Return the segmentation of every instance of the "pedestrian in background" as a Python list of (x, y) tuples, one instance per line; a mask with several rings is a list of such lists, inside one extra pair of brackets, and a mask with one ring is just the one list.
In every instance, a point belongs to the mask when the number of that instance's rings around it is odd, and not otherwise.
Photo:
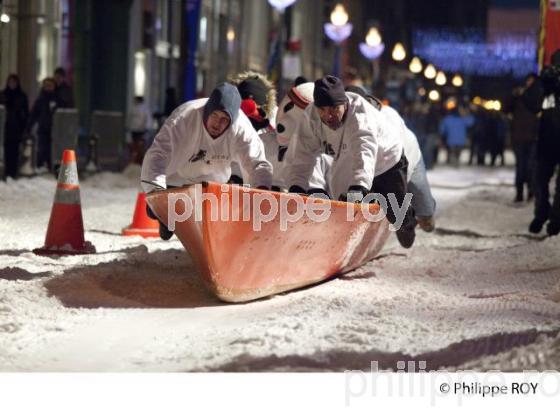
[(67, 83), (66, 78), (66, 71), (61, 67), (57, 67), (54, 72), (54, 79), (56, 83), (56, 94), (59, 108), (73, 108), (75, 107), (72, 87)]
[(22, 138), (28, 120), (29, 112), (27, 95), (23, 91), (21, 87), (19, 77), (15, 74), (10, 74), (7, 79), (6, 85), (4, 89), (0, 94), (0, 104), (5, 107), (6, 114), (4, 128), (4, 163), (5, 167), (4, 174), (4, 179), (8, 177), (17, 178), (19, 155), (19, 151)]
[(130, 162), (141, 164), (142, 163), (146, 148), (146, 133), (151, 127), (151, 113), (149, 109), (146, 105), (142, 96), (136, 96), (132, 107), (128, 114), (127, 124), (131, 139), (130, 146), (130, 153), (131, 155)]
[(488, 114), (486, 133), (490, 155), (490, 166), (495, 166), (499, 156), (501, 166), (505, 166), (505, 156), (504, 158), (505, 143), (507, 135), (507, 126), (501, 112), (497, 111), (490, 111)]
[(59, 104), (56, 91), (56, 81), (51, 77), (43, 79), (41, 92), (35, 101), (32, 108), (26, 132), (30, 133), (34, 125), (37, 124), (37, 140), (38, 144), (37, 157), (37, 169), (38, 173), (47, 172), (51, 169), (51, 137), (53, 121), (53, 115)]
[[(548, 235), (558, 235), (560, 231), (560, 171), (556, 172), (560, 164), (560, 48), (551, 55), (551, 64), (543, 68), (539, 77), (523, 94), (523, 100), (531, 111), (536, 114), (540, 113), (539, 127), (537, 144), (535, 190), (535, 205), (534, 218), (530, 224), (529, 231), (533, 233), (539, 233), (548, 219), (547, 230)], [(550, 198), (549, 183), (557, 172), (555, 190), (551, 205)]]
[(527, 76), (523, 85), (514, 89), (511, 97), (506, 109), (511, 117), (511, 141), (516, 163), (515, 176), (516, 195), (514, 201), (521, 202), (524, 200), (524, 188), (527, 187), (527, 199), (532, 198), (534, 190), (534, 166), (535, 148), (538, 126), (538, 117), (532, 112), (527, 107), (522, 100), (522, 96), (526, 89), (530, 87), (534, 82), (536, 77), (533, 73)]
[(440, 125), (439, 131), (445, 141), (448, 148), (448, 155), (451, 160), (447, 162), (458, 167), (461, 150), (466, 146), (467, 140), (467, 129), (474, 124), (474, 120), (473, 116), (469, 114), (461, 115), (457, 107), (454, 105), (443, 119)]

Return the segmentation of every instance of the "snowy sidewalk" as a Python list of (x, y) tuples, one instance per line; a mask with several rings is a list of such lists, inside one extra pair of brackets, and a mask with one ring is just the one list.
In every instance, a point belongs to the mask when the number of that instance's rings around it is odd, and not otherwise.
[(370, 361), (377, 360), (382, 368), (395, 368), (398, 360), (426, 360), (428, 368), (448, 367), (485, 369), (558, 368), (560, 364), (560, 338), (555, 338), (560, 326), (560, 238), (536, 237), (525, 232), (532, 215), (532, 206), (514, 207), (511, 169), (466, 168), (439, 168), (429, 173), (438, 205), (438, 231), (432, 234), (419, 233), (415, 247), (404, 251), (392, 237), (379, 258), (352, 273), (313, 287), (251, 303), (232, 305), (215, 300), (206, 290), (178, 240), (167, 242), (120, 236), (120, 229), (130, 223), (137, 189), (138, 169), (128, 169), (123, 175), (101, 174), (82, 182), (82, 201), (86, 236), (97, 248), (98, 254), (52, 259), (34, 255), (30, 250), (43, 244), (56, 180), (46, 177), (0, 183), (0, 328), (0, 371), (96, 371), (323, 370), (370, 369)]

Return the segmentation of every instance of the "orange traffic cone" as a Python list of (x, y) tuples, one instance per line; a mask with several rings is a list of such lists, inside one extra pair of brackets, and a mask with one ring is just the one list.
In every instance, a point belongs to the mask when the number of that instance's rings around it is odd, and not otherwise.
[(85, 241), (80, 199), (80, 194), (75, 152), (72, 150), (65, 150), (63, 154), (58, 180), (56, 192), (48, 226), (44, 247), (36, 249), (33, 252), (40, 255), (70, 255), (91, 253), (95, 253), (95, 249), (90, 243)]
[(158, 221), (148, 217), (146, 210), (146, 194), (143, 192), (138, 192), (136, 205), (131, 225), (128, 226), (122, 230), (122, 236), (129, 236), (138, 235), (145, 238), (150, 237), (159, 237), (159, 225)]

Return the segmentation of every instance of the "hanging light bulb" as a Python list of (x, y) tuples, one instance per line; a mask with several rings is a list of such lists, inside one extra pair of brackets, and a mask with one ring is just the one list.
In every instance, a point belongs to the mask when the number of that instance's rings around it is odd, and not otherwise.
[(392, 58), (396, 61), (403, 61), (406, 57), (406, 52), (404, 47), (402, 43), (398, 42), (397, 42), (394, 47), (392, 51)]
[(335, 7), (330, 16), (331, 22), (333, 25), (338, 26), (344, 26), (348, 21), (349, 17), (343, 5), (339, 3)]
[(382, 40), (379, 32), (377, 28), (375, 27), (371, 27), (373, 28), (370, 28), (366, 37), (366, 44), (371, 47), (379, 46), (382, 42)]
[(452, 82), (453, 86), (457, 87), (461, 87), (463, 85), (463, 81), (462, 77), (458, 74), (457, 74), (452, 78)]
[(409, 70), (413, 73), (417, 74), (421, 72), (423, 67), (421, 62), (419, 58), (418, 57), (414, 57), (411, 61), (409, 65)]
[(432, 64), (428, 64), (425, 69), (424, 72), (425, 77), (428, 79), (433, 79), (436, 77), (437, 73), (435, 68)]
[(435, 84), (442, 86), (446, 84), (447, 80), (447, 79), (443, 71), (439, 71), (436, 76), (435, 82), (437, 83)]
[(440, 100), (440, 93), (436, 90), (431, 90), (428, 95), (428, 96), (430, 100), (435, 102)]

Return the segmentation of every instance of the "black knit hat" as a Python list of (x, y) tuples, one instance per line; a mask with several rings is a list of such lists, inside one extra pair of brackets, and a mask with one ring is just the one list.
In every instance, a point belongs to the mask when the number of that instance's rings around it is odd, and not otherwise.
[(314, 94), (313, 92), (315, 106), (319, 107), (334, 106), (343, 104), (349, 101), (346, 95), (342, 81), (334, 76), (328, 75), (320, 79), (315, 81)]
[(205, 122), (213, 111), (225, 111), (229, 116), (232, 123), (237, 119), (241, 104), (241, 98), (236, 87), (228, 83), (222, 83), (213, 90), (204, 108), (204, 118)]
[(268, 88), (263, 82), (256, 78), (249, 78), (239, 83), (237, 87), (242, 99), (252, 99), (260, 106), (264, 106), (267, 102)]

